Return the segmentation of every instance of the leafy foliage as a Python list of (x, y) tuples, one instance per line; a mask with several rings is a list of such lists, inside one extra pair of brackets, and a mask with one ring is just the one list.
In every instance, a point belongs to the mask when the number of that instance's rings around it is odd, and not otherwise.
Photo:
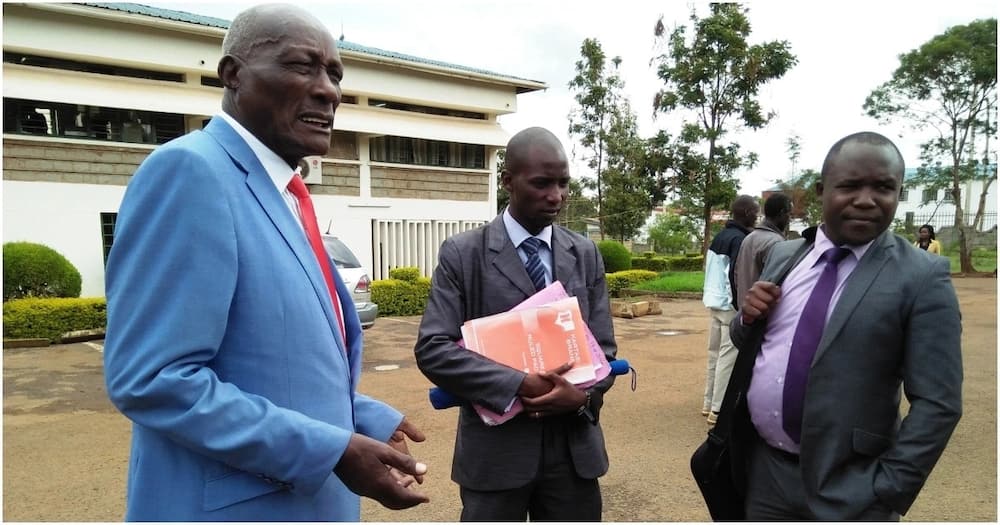
[(104, 298), (40, 298), (34, 297), (8, 301), (3, 304), (3, 336), (11, 338), (45, 338), (58, 343), (62, 335), (68, 332), (80, 330), (102, 329), (106, 327), (106, 302)]
[(63, 256), (53, 249), (41, 244), (26, 242), (10, 242), (3, 245), (3, 301), (27, 297), (79, 297), (81, 291), (82, 281), (79, 271)]
[(412, 280), (389, 279), (374, 281), (371, 285), (371, 300), (379, 306), (378, 316), (398, 316), (421, 315), (425, 309), (431, 286), (431, 279), (422, 277)]
[(649, 229), (647, 235), (657, 253), (683, 253), (693, 248), (698, 237), (699, 225), (688, 218), (671, 212), (667, 212), (657, 215)]
[(631, 254), (627, 248), (621, 243), (616, 241), (607, 240), (598, 242), (597, 246), (602, 256), (606, 273), (613, 273), (631, 269)]
[(658, 273), (648, 270), (628, 270), (605, 274), (609, 296), (618, 297), (622, 290), (629, 289), (640, 283), (653, 280), (658, 277)]
[(416, 282), (421, 276), (421, 270), (417, 267), (397, 267), (389, 270), (389, 275), (390, 279), (395, 279), (410, 282)]
[(787, 181), (778, 183), (782, 192), (788, 195), (792, 202), (794, 217), (802, 219), (809, 225), (816, 225), (822, 222), (822, 203), (820, 198), (816, 193), (816, 184), (820, 181), (821, 173), (812, 169), (801, 170), (798, 175)]
[[(914, 183), (928, 184), (931, 189), (948, 188), (955, 207), (955, 226), (959, 233), (959, 253), (962, 272), (975, 272), (971, 255), (971, 246), (967, 239), (961, 190), (964, 182), (977, 178), (985, 182), (975, 223), (981, 221), (989, 187), (996, 179), (996, 167), (990, 165), (987, 145), (990, 138), (995, 139), (997, 125), (989, 110), (996, 105), (997, 61), (997, 21), (993, 18), (951, 27), (914, 50), (899, 56), (900, 63), (889, 81), (872, 91), (863, 104), (866, 114), (883, 122), (907, 120), (913, 128), (930, 132), (931, 138), (921, 145), (921, 165)], [(976, 151), (980, 140), (984, 145), (984, 154), (978, 158)]]
[[(578, 137), (581, 145), (589, 152), (583, 157), (595, 175), (594, 187), (597, 193), (597, 209), (603, 212), (604, 169), (606, 160), (608, 135), (611, 124), (611, 118), (623, 83), (617, 73), (617, 68), (621, 62), (621, 57), (614, 57), (611, 61), (614, 67), (612, 71), (607, 70), (607, 58), (598, 39), (586, 38), (581, 45), (581, 59), (576, 62), (575, 67), (577, 74), (568, 84), (569, 88), (575, 92), (574, 96), (577, 106), (570, 114), (569, 135)], [(604, 232), (604, 224), (602, 219), (601, 226), (601, 235), (603, 240)]]
[(689, 39), (686, 26), (676, 27), (668, 37), (661, 18), (656, 25), (655, 35), (666, 39), (666, 51), (653, 59), (664, 86), (655, 96), (653, 104), (655, 113), (681, 112), (684, 116), (682, 129), (675, 138), (663, 130), (651, 141), (652, 151), (660, 157), (657, 163), (670, 169), (669, 185), (686, 211), (701, 215), (704, 226), (702, 252), (706, 249), (710, 234), (712, 209), (726, 209), (736, 195), (736, 169), (756, 164), (756, 154), (743, 152), (736, 142), (724, 142), (726, 133), (739, 127), (756, 130), (765, 126), (773, 116), (757, 100), (760, 87), (772, 80), (781, 77), (798, 62), (787, 41), (775, 41), (752, 45), (746, 43), (751, 31), (746, 9), (739, 4), (712, 3), (710, 17), (699, 18), (693, 9), (690, 19), (693, 32)]

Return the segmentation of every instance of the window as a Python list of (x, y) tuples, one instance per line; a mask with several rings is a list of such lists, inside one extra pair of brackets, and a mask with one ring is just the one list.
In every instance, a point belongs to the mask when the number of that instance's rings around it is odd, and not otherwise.
[(942, 201), (950, 203), (953, 202), (953, 196), (951, 192), (951, 190), (946, 189), (944, 192)]
[(481, 113), (452, 109), (441, 108), (417, 105), (391, 101), (376, 99), (369, 99), (368, 106), (380, 107), (389, 109), (421, 113), (446, 116), (482, 120), (486, 120), (486, 115)]
[(937, 200), (937, 189), (924, 189), (922, 193), (922, 198), (921, 202), (926, 203), (933, 202)]
[(908, 199), (908, 189), (903, 188), (905, 189), (901, 189), (900, 194), (899, 201), (902, 202), (906, 202)]
[(101, 212), (100, 216), (104, 262), (106, 268), (108, 258), (113, 242), (114, 230), (116, 222), (117, 213), (113, 213)]
[(185, 133), (184, 115), (177, 114), (80, 105), (9, 98), (4, 98), (4, 133), (11, 133), (149, 144), (162, 144)]
[(485, 146), (481, 145), (456, 143), (440, 141), (391, 136), (381, 136), (370, 139), (370, 161), (380, 162), (475, 169), (485, 169)]
[(3, 62), (29, 66), (58, 69), (107, 75), (175, 82), (184, 82), (184, 75), (176, 73), (148, 70), (111, 65), (92, 63), (4, 51), (3, 56)]

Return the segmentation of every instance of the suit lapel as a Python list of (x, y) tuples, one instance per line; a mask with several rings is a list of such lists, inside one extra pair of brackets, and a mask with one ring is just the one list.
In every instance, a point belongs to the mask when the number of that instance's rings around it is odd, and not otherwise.
[(222, 118), (213, 118), (204, 131), (214, 137), (227, 152), (240, 169), (246, 173), (246, 183), (251, 192), (292, 251), (307, 275), (319, 299), (341, 352), (346, 355), (346, 350), (343, 346), (343, 338), (339, 337), (339, 329), (326, 283), (314, 254), (297, 219), (290, 212), (284, 200), (252, 150), (240, 136)]
[(552, 246), (553, 274), (553, 281), (560, 280), (567, 290), (571, 290), (571, 283), (566, 280), (575, 274), (577, 260), (575, 248), (567, 236), (560, 233), (557, 227), (553, 224), (552, 231)]
[(487, 243), (490, 254), (491, 262), (497, 270), (519, 289), (528, 296), (535, 294), (535, 288), (506, 231), (503, 221), (502, 215), (495, 218), (489, 225), (487, 229)]
[(849, 277), (842, 293), (825, 328), (816, 353), (813, 360), (814, 365), (845, 326), (848, 319), (871, 286), (888, 260), (889, 249), (895, 242), (894, 237), (887, 231), (882, 234), (865, 254)]

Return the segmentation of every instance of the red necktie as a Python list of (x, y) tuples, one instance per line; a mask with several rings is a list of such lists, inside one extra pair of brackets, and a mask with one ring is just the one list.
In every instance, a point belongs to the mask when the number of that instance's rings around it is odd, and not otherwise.
[(346, 334), (342, 311), (335, 284), (329, 258), (326, 252), (320, 235), (313, 205), (308, 191), (302, 179), (295, 173), (288, 185), (288, 190), (297, 198), (303, 228), (324, 275), (330, 294), (341, 334), (344, 339), (346, 350)]

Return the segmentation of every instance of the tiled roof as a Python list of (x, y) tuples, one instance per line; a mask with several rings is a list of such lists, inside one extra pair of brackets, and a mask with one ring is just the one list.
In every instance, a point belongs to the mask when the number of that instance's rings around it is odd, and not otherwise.
[[(338, 49), (418, 64), (435, 66), (505, 79), (511, 83), (527, 82), (538, 85), (542, 82), (499, 73), (483, 69), (449, 63), (366, 46), (340, 39), (337, 43)], [(223, 29), (228, 29), (230, 21), (218, 18), (185, 12), (131, 3), (82, 3), (82, 5), (176, 21)], [(524, 91), (519, 89), (519, 93)]]

